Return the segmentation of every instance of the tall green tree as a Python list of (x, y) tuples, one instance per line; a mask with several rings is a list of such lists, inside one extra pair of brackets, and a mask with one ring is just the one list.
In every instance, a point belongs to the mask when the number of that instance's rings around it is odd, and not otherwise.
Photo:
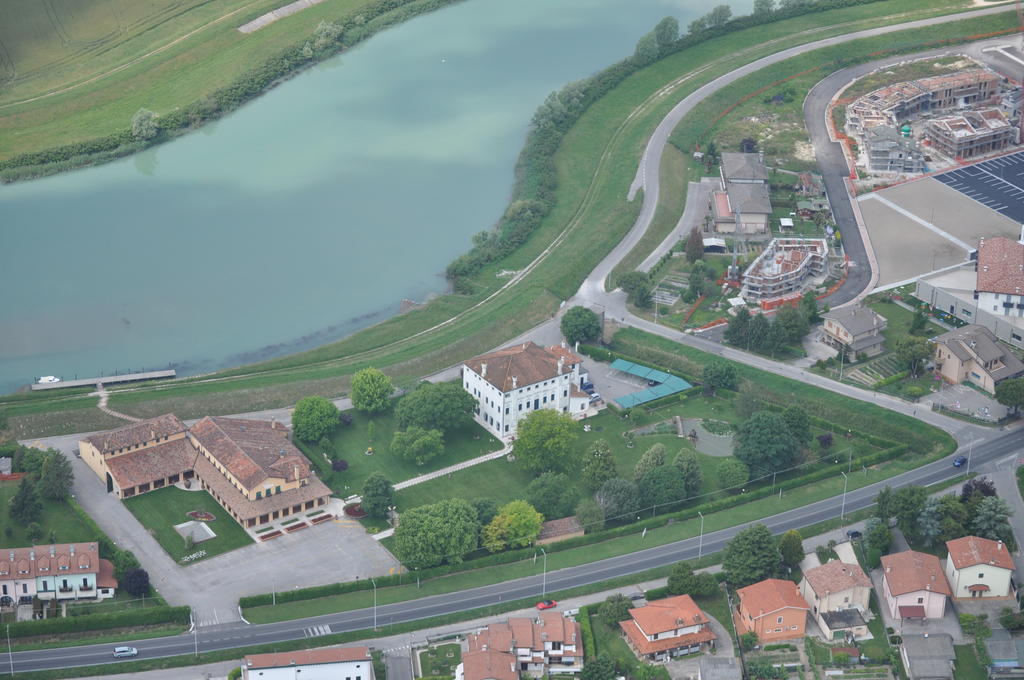
[(659, 49), (663, 53), (675, 43), (679, 37), (679, 24), (677, 18), (670, 16), (666, 16), (655, 25), (654, 32)]
[(925, 501), (917, 520), (916, 531), (916, 535), (926, 547), (932, 547), (938, 540), (942, 532), (941, 524), (940, 503), (937, 498), (929, 497)]
[(563, 316), (560, 323), (561, 333), (570, 344), (590, 342), (600, 338), (602, 331), (600, 316), (588, 308), (580, 306), (573, 306)]
[(317, 441), (332, 434), (340, 422), (340, 411), (331, 401), (321, 396), (309, 396), (301, 399), (297, 402), (292, 414), (292, 426), (295, 437), (301, 441), (309, 443)]
[(1012, 413), (1016, 414), (1024, 403), (1024, 377), (1011, 379), (1000, 381), (995, 387), (995, 398), (1001, 404), (1010, 408)]
[(504, 505), (492, 521), (483, 529), (482, 542), (484, 547), (491, 552), (496, 552), (508, 548), (523, 547), (531, 544), (536, 538), (540, 532), (544, 519), (542, 515), (526, 501), (518, 500)]
[(871, 517), (865, 522), (864, 539), (865, 544), (869, 549), (876, 550), (880, 553), (887, 553), (890, 547), (892, 539), (892, 534), (887, 522), (882, 520), (877, 517)]
[(803, 337), (809, 332), (809, 323), (804, 311), (793, 306), (787, 305), (782, 307), (776, 312), (773, 326), (778, 328), (784, 343), (789, 344), (794, 344), (800, 342)]
[(527, 499), (546, 519), (553, 519), (565, 517), (573, 514), (579, 498), (578, 492), (566, 474), (558, 472), (544, 472), (527, 486)]
[(939, 508), (941, 532), (939, 538), (942, 543), (968, 535), (968, 528), (971, 522), (971, 513), (966, 505), (954, 494), (945, 494), (939, 500)]
[(724, 333), (724, 339), (729, 343), (738, 347), (746, 347), (748, 343), (749, 331), (749, 327), (751, 320), (751, 316), (747, 307), (740, 307), (730, 320)]
[(655, 468), (665, 464), (665, 446), (660, 443), (656, 443), (649, 448), (639, 459), (634, 468), (634, 478), (638, 481), (644, 477), (649, 472)]
[(718, 360), (710, 362), (703, 367), (702, 372), (702, 378), (705, 392), (713, 394), (719, 389), (735, 390), (738, 385), (738, 378), (735, 366), (732, 362)]
[(748, 327), (746, 348), (751, 350), (760, 351), (772, 351), (768, 348), (769, 336), (771, 326), (766, 318), (764, 314), (754, 314), (750, 320)]
[(444, 451), (444, 436), (442, 431), (437, 429), (425, 429), (414, 424), (405, 430), (399, 430), (394, 432), (391, 444), (391, 452), (406, 460), (422, 466), (435, 458)]
[(933, 350), (932, 343), (925, 339), (909, 336), (905, 336), (896, 340), (894, 349), (897, 358), (906, 368), (912, 377), (917, 377), (925, 360), (932, 356)]
[(541, 409), (532, 412), (518, 424), (517, 436), (513, 444), (513, 452), (517, 461), (528, 470), (535, 474), (553, 470), (557, 471), (574, 469), (576, 462), (571, 449), (578, 436), (578, 426), (569, 414), (560, 413), (552, 409)]
[(875, 503), (875, 516), (885, 522), (894, 517), (896, 512), (893, 502), (893, 491), (891, 487), (886, 485), (876, 494)]
[(670, 571), (667, 582), (668, 593), (675, 595), (688, 594), (695, 597), (706, 597), (715, 594), (719, 589), (717, 580), (714, 575), (706, 572), (695, 573), (690, 563), (683, 561), (675, 564)]
[(463, 499), (454, 498), (439, 501), (433, 504), (410, 509), (402, 513), (401, 520), (394, 533), (394, 548), (396, 555), (406, 567), (415, 569), (435, 566), (443, 563), (460, 564), (465, 554), (477, 549), (480, 527), (475, 509)]
[(354, 408), (368, 414), (382, 413), (388, 409), (390, 405), (389, 397), (394, 391), (394, 386), (390, 378), (378, 369), (370, 367), (356, 372), (352, 379), (350, 396)]
[(817, 299), (813, 290), (809, 290), (805, 292), (800, 301), (800, 310), (808, 323), (816, 323), (821, 321)]
[(580, 674), (582, 680), (614, 680), (617, 676), (617, 671), (615, 663), (608, 654), (601, 654), (595, 659), (588, 659), (585, 664)]
[(727, 5), (721, 4), (714, 7), (708, 14), (708, 25), (711, 27), (718, 27), (723, 25), (731, 19), (732, 15), (732, 9)]
[(683, 475), (679, 468), (672, 465), (661, 465), (648, 471), (638, 482), (641, 507), (658, 509), (668, 505), (680, 502), (686, 498), (686, 487)]
[(782, 535), (779, 539), (779, 550), (781, 557), (782, 565), (792, 568), (797, 567), (804, 558), (805, 554), (802, 541), (802, 537), (799, 531), (795, 530), (789, 530)]
[(594, 500), (604, 513), (606, 520), (629, 519), (639, 509), (639, 499), (637, 486), (633, 482), (620, 478), (614, 478), (605, 482), (595, 494)]
[(760, 411), (741, 423), (734, 438), (734, 456), (745, 463), (758, 474), (763, 474), (781, 470), (791, 467), (795, 461), (799, 445), (797, 441), (791, 433), (783, 417), (771, 411)]
[(782, 561), (776, 541), (767, 527), (759, 523), (739, 531), (726, 545), (722, 563), (728, 582), (736, 589), (775, 575)]
[(652, 300), (652, 282), (649, 275), (644, 272), (634, 271), (620, 275), (617, 280), (617, 284), (627, 295), (628, 302), (640, 308), (646, 308), (650, 307)]
[(368, 477), (364, 483), (361, 495), (361, 508), (370, 516), (376, 518), (386, 518), (389, 507), (395, 506), (394, 496), (395, 492), (392, 484), (381, 472), (375, 472)]
[(927, 492), (923, 487), (911, 485), (903, 487), (892, 492), (892, 498), (891, 502), (893, 513), (899, 527), (906, 535), (915, 536), (917, 522), (927, 497)]
[(703, 259), (704, 253), (703, 237), (699, 227), (695, 226), (688, 235), (686, 243), (686, 257), (689, 262), (693, 263)]
[(603, 511), (593, 499), (589, 498), (584, 498), (578, 504), (575, 510), (575, 515), (578, 521), (586, 533), (591, 533), (603, 529), (605, 516)]
[(672, 463), (682, 474), (685, 489), (686, 497), (690, 498), (699, 494), (703, 488), (704, 478), (695, 452), (689, 449), (683, 448), (677, 454)]
[(56, 501), (64, 501), (70, 494), (74, 479), (74, 475), (70, 462), (61, 452), (51, 449), (44, 459), (39, 480), (38, 488), (39, 492), (43, 497)]
[(789, 431), (800, 445), (805, 446), (809, 445), (812, 439), (811, 425), (809, 416), (803, 408), (794, 404), (787, 407), (782, 413), (782, 417)]
[(473, 412), (476, 406), (476, 400), (457, 383), (448, 382), (440, 383), (421, 382), (413, 391), (407, 394), (399, 400), (395, 408), (395, 417), (399, 428), (409, 428), (414, 426), (427, 430), (439, 430), (446, 434), (454, 430), (470, 425), (473, 421)]
[(656, 36), (653, 31), (642, 36), (637, 43), (633, 57), (636, 63), (640, 66), (645, 66), (652, 63), (658, 59), (660, 55), (660, 50)]
[(755, 0), (753, 7), (753, 12), (754, 16), (761, 17), (771, 14), (774, 10), (774, 0)]
[(978, 504), (972, 523), (972, 529), (975, 535), (992, 540), (1002, 540), (1009, 543), (1013, 536), (1009, 523), (1009, 518), (1012, 513), (1006, 501), (997, 497), (986, 497)]
[(599, 606), (597, 610), (598, 616), (607, 626), (613, 626), (630, 618), (629, 610), (632, 608), (632, 601), (624, 595), (619, 593), (608, 596)]
[(750, 474), (749, 467), (741, 461), (735, 458), (730, 457), (721, 461), (717, 467), (716, 474), (721, 488), (729, 490), (736, 491), (749, 480)]
[(133, 115), (131, 122), (131, 135), (137, 140), (148, 140), (154, 138), (159, 132), (158, 115), (149, 109), (141, 108)]
[(31, 477), (26, 476), (22, 478), (14, 495), (10, 502), (10, 516), (20, 524), (26, 525), (39, 519), (42, 509), (37, 488)]
[(598, 489), (603, 483), (617, 476), (615, 461), (608, 444), (604, 439), (597, 439), (589, 451), (585, 453), (582, 470), (583, 480), (587, 487), (593, 490)]
[(491, 498), (478, 498), (471, 503), (476, 511), (478, 521), (482, 527), (489, 524), (497, 514), (499, 509), (497, 503)]

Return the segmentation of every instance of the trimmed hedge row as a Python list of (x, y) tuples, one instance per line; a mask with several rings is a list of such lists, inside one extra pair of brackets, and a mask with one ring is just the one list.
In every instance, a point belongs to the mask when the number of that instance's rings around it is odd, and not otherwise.
[(18, 622), (10, 625), (10, 637), (19, 638), (60, 633), (70, 633), (171, 623), (183, 625), (190, 621), (190, 608), (186, 606), (178, 607), (160, 606), (141, 609), (126, 609), (115, 612), (100, 614), (94, 614)]
[(872, 385), (873, 389), (879, 389), (881, 388), (897, 382), (909, 376), (909, 370), (904, 370), (892, 375), (877, 381)]
[(594, 659), (597, 655), (597, 649), (596, 642), (590, 617), (590, 605), (579, 607), (579, 614), (576, 618), (580, 625), (583, 649), (585, 659)]

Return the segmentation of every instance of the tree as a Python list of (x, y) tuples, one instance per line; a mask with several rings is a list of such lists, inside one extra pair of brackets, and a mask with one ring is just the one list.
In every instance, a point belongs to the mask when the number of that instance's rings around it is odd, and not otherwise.
[(777, 571), (782, 560), (776, 541), (767, 527), (759, 523), (739, 531), (726, 545), (722, 564), (728, 581), (735, 589), (773, 576)]
[(923, 308), (918, 307), (915, 311), (910, 325), (908, 331), (912, 335), (920, 335), (928, 333), (927, 332), (928, 317)]
[(771, 327), (764, 314), (756, 314), (751, 317), (750, 322), (747, 329), (746, 348), (760, 351), (764, 351), (767, 347), (768, 338)]
[(438, 501), (433, 504), (410, 509), (402, 513), (401, 520), (394, 533), (394, 550), (396, 555), (405, 566), (415, 569), (435, 566), (444, 563), (459, 564), (465, 555), (477, 548), (480, 529), (475, 508), (464, 500), (455, 498)]
[(301, 399), (297, 402), (292, 414), (292, 426), (295, 437), (304, 442), (315, 442), (333, 433), (340, 421), (340, 410), (329, 400), (320, 396), (309, 396)]
[(985, 477), (976, 477), (966, 482), (963, 486), (961, 491), (959, 501), (969, 510), (969, 514), (973, 515), (976, 512), (977, 506), (984, 498), (997, 496), (997, 492), (993, 482)]
[(808, 323), (815, 323), (822, 320), (819, 313), (817, 300), (813, 290), (809, 290), (805, 292), (800, 301), (800, 310)]
[(939, 537), (941, 532), (939, 500), (930, 496), (925, 501), (917, 520), (916, 531), (917, 536), (923, 543), (925, 547), (930, 547), (936, 542)]
[(332, 22), (322, 20), (318, 25), (314, 31), (313, 49), (320, 50), (328, 46), (338, 40), (342, 34), (342, 27)]
[(150, 110), (141, 107), (133, 116), (131, 120), (131, 133), (133, 138), (137, 140), (148, 140), (153, 138), (159, 133), (159, 129), (157, 121), (158, 115)]
[(679, 39), (679, 24), (677, 19), (671, 16), (667, 16), (658, 22), (654, 29), (656, 40), (662, 54), (674, 43)]
[(726, 458), (720, 462), (716, 471), (720, 486), (724, 489), (735, 490), (739, 488), (749, 480), (749, 469), (747, 465), (741, 461), (735, 458)]
[(602, 439), (597, 439), (590, 451), (585, 454), (582, 471), (583, 480), (587, 487), (593, 490), (598, 489), (606, 481), (616, 476), (615, 460), (611, 453), (608, 443)]
[(39, 480), (38, 490), (43, 497), (56, 501), (64, 501), (70, 494), (74, 479), (74, 474), (69, 460), (60, 452), (56, 450), (50, 450), (44, 459)]
[(740, 307), (730, 320), (724, 333), (724, 339), (731, 344), (740, 347), (746, 347), (749, 333), (749, 325), (751, 321), (751, 316), (747, 307)]
[(707, 15), (709, 27), (718, 27), (723, 25), (728, 22), (732, 15), (732, 9), (727, 5), (724, 4), (715, 6)]
[(755, 0), (753, 7), (753, 15), (757, 17), (763, 17), (774, 12), (774, 0)]
[(872, 517), (867, 520), (865, 525), (864, 538), (865, 545), (870, 549), (879, 551), (879, 553), (887, 553), (891, 544), (892, 538), (892, 534), (887, 522), (876, 517)]
[(688, 261), (692, 263), (703, 259), (704, 253), (703, 237), (699, 227), (694, 226), (687, 238), (686, 245), (686, 257)]
[(586, 532), (600, 531), (604, 526), (604, 512), (593, 499), (585, 498), (580, 501), (575, 510), (576, 519)]
[(394, 432), (391, 444), (391, 451), (407, 461), (414, 462), (418, 465), (424, 465), (442, 452), (444, 447), (443, 434), (439, 429), (427, 429), (417, 426), (411, 426), (407, 430)]
[(683, 448), (679, 452), (673, 461), (672, 465), (680, 470), (682, 474), (685, 490), (686, 498), (690, 498), (699, 494), (703, 487), (704, 480), (702, 471), (697, 458), (695, 452), (689, 449)]
[(738, 379), (734, 363), (717, 360), (709, 363), (704, 366), (702, 372), (702, 377), (704, 385), (704, 389), (706, 393), (713, 394), (719, 389), (736, 390), (738, 383)]
[(759, 348), (762, 352), (767, 353), (774, 357), (775, 353), (783, 349), (789, 342), (789, 334), (785, 326), (774, 323), (767, 328), (767, 333)]
[(633, 515), (639, 507), (637, 486), (633, 482), (620, 478), (614, 478), (605, 482), (596, 493), (594, 499), (596, 503), (602, 510), (606, 519), (612, 520), (625, 518)]
[(755, 413), (759, 411), (764, 410), (765, 406), (763, 401), (758, 393), (755, 385), (748, 383), (740, 388), (738, 395), (734, 403), (734, 409), (741, 420), (745, 420), (751, 417)]
[(912, 377), (917, 377), (922, 363), (932, 355), (933, 351), (932, 345), (928, 340), (909, 336), (905, 336), (896, 340), (895, 347), (895, 353), (897, 358), (907, 369)]
[(673, 465), (661, 465), (650, 470), (639, 480), (638, 487), (641, 505), (646, 508), (653, 508), (656, 512), (658, 507), (680, 502), (686, 498), (686, 486), (682, 471)]
[(895, 516), (895, 508), (893, 502), (893, 490), (887, 485), (876, 494), (875, 505), (875, 516), (885, 522)]
[(656, 36), (654, 32), (650, 32), (641, 37), (636, 46), (634, 54), (634, 60), (641, 66), (645, 66), (657, 60), (660, 55), (660, 51)]
[(897, 520), (898, 526), (906, 535), (914, 536), (918, 517), (923, 509), (927, 493), (923, 487), (910, 485), (892, 492), (891, 503), (893, 515)]
[(1016, 414), (1024, 403), (1024, 377), (1004, 380), (996, 384), (995, 389), (995, 397), (998, 402), (1003, 405), (1011, 408), (1012, 413)]
[(497, 514), (499, 509), (497, 504), (492, 498), (480, 498), (473, 501), (472, 504), (477, 514), (477, 519), (481, 526), (489, 524)]
[(148, 573), (145, 569), (139, 567), (127, 570), (120, 580), (121, 587), (133, 597), (140, 598), (150, 593), (150, 579)]
[(601, 654), (595, 659), (588, 660), (585, 664), (580, 675), (582, 680), (614, 680), (617, 676), (617, 671), (614, 661), (606, 654)]
[(800, 342), (803, 337), (809, 332), (809, 324), (804, 312), (796, 307), (788, 305), (782, 307), (776, 312), (773, 326), (779, 329), (779, 334), (785, 344), (794, 344)]
[(531, 482), (527, 488), (527, 499), (545, 518), (552, 519), (565, 517), (572, 515), (579, 498), (578, 491), (573, 487), (567, 474), (554, 472), (545, 472)]
[(613, 594), (604, 600), (598, 607), (598, 615), (608, 626), (613, 627), (621, 621), (624, 621), (630, 618), (629, 609), (632, 609), (632, 602), (624, 594)]
[(997, 497), (986, 497), (978, 505), (972, 523), (972, 530), (975, 535), (992, 540), (1001, 540), (1005, 542), (1012, 540), (1012, 533), (1008, 520), (1012, 513), (1006, 501)]
[(563, 316), (560, 323), (561, 333), (571, 345), (577, 342), (584, 343), (600, 338), (602, 331), (601, 320), (598, 314), (587, 308), (580, 306), (573, 306)]
[(476, 400), (457, 383), (439, 383), (421, 382), (416, 389), (404, 396), (397, 404), (395, 410), (396, 422), (400, 428), (416, 427), (439, 430), (446, 434), (456, 429), (470, 425), (473, 421), (473, 412), (477, 405)]
[(43, 528), (36, 522), (31, 522), (26, 528), (25, 533), (28, 540), (33, 543), (37, 542), (43, 536)]
[(734, 456), (745, 463), (760, 474), (782, 470), (791, 466), (795, 459), (799, 444), (790, 431), (783, 417), (776, 413), (768, 411), (760, 411), (741, 423), (734, 438)]
[(19, 523), (26, 525), (37, 520), (41, 514), (42, 508), (35, 483), (30, 476), (22, 477), (15, 494), (10, 502), (10, 516)]
[(491, 522), (483, 529), (483, 546), (490, 552), (497, 552), (508, 547), (523, 547), (532, 543), (540, 532), (544, 520), (543, 516), (526, 501), (516, 500), (503, 506)]
[(712, 595), (718, 591), (718, 583), (713, 574), (705, 572), (695, 573), (689, 563), (684, 561), (673, 565), (668, 576), (667, 585), (668, 592), (673, 595), (687, 594), (697, 597), (704, 597)]
[(970, 524), (970, 519), (972, 512), (955, 494), (945, 494), (939, 500), (939, 510), (941, 531), (939, 541), (944, 542), (965, 536), (969, 533), (967, 529)]
[(535, 474), (551, 470), (568, 470), (575, 466), (571, 454), (572, 446), (578, 436), (577, 425), (569, 414), (560, 413), (552, 409), (541, 409), (532, 412), (525, 418), (519, 422), (517, 436), (513, 444), (513, 452), (516, 458), (526, 469)]
[(390, 481), (380, 472), (375, 472), (368, 477), (364, 483), (361, 495), (361, 508), (370, 516), (376, 518), (387, 518), (388, 508), (394, 506), (394, 488)]
[(368, 414), (374, 414), (386, 411), (390, 404), (389, 397), (394, 391), (394, 387), (390, 378), (378, 369), (370, 367), (359, 371), (354, 374), (351, 385), (351, 400), (354, 408)]
[(638, 482), (649, 472), (655, 468), (665, 464), (665, 446), (660, 443), (656, 443), (647, 450), (639, 459), (634, 468), (634, 477)]
[(649, 274), (637, 271), (633, 271), (619, 276), (617, 281), (618, 285), (627, 295), (628, 302), (640, 308), (646, 308), (651, 305), (652, 283)]
[(794, 404), (786, 408), (782, 413), (782, 417), (785, 422), (788, 429), (799, 444), (805, 446), (811, 443), (812, 437), (810, 418), (804, 409)]
[(779, 551), (781, 556), (782, 564), (788, 567), (797, 567), (804, 558), (805, 555), (800, 532), (796, 530), (789, 530), (782, 535), (779, 539)]
[(741, 648), (745, 651), (752, 651), (759, 643), (759, 639), (757, 633), (753, 631), (741, 634), (739, 637), (739, 641)]
[(708, 19), (706, 15), (697, 18), (690, 22), (688, 26), (688, 33), (692, 36), (700, 34), (708, 28)]

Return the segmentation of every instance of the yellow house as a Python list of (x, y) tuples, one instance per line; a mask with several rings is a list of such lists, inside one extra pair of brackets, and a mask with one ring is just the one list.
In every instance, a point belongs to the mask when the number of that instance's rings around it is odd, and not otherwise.
[(1002, 598), (1011, 597), (1014, 593), (1011, 580), (1015, 565), (1012, 557), (1003, 542), (972, 536), (968, 536), (947, 541), (948, 557), (946, 565), (946, 575), (953, 592), (953, 598)]
[(1015, 378), (1024, 374), (1024, 364), (1020, 360), (1001, 344), (992, 332), (983, 326), (972, 324), (945, 333), (936, 337), (935, 363), (936, 369), (945, 380), (954, 384), (969, 382), (990, 393), (994, 393), (996, 384), (1005, 379)]

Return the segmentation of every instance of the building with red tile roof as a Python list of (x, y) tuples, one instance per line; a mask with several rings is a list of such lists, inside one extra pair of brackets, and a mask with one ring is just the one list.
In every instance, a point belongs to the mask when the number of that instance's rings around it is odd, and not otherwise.
[(954, 598), (1003, 598), (1013, 596), (1014, 592), (1011, 578), (1016, 565), (1004, 542), (973, 536), (967, 536), (946, 542), (948, 553), (945, 572)]
[(372, 661), (367, 647), (351, 647), (347, 648), (327, 648), (275, 653), (249, 655), (243, 658), (242, 671), (244, 680), (292, 680), (299, 678), (310, 680), (324, 680), (340, 678), (351, 680), (374, 680)]
[(811, 608), (801, 595), (796, 584), (791, 581), (778, 579), (767, 579), (737, 590), (739, 602), (734, 618), (738, 633), (755, 632), (762, 643), (771, 641), (798, 638), (805, 635), (807, 613)]
[(117, 584), (112, 563), (99, 557), (98, 542), (39, 545), (22, 548), (0, 549), (0, 606), (31, 603), (34, 598), (59, 601), (89, 599), (103, 599), (114, 597)]
[(872, 583), (858, 564), (845, 563), (838, 560), (832, 560), (824, 564), (805, 571), (799, 587), (802, 595), (811, 608), (811, 614), (815, 619), (826, 639), (832, 641), (840, 631), (848, 637), (858, 638), (867, 635), (867, 623), (863, 615), (870, 613), (869, 605)]
[(461, 663), (456, 667), (455, 680), (519, 680), (516, 659), (511, 653), (489, 649), (479, 649), (463, 653)]
[(651, 660), (664, 660), (677, 656), (695, 653), (714, 647), (717, 637), (710, 626), (710, 619), (697, 605), (688, 594), (648, 602), (645, 606), (629, 609), (630, 619), (619, 623), (628, 644), (639, 658)]
[[(579, 623), (554, 610), (541, 612), (537, 619), (518, 617), (510, 618), (507, 622), (491, 624), (477, 632), (468, 636), (467, 642), (470, 652), (499, 652), (509, 654), (514, 664), (514, 671), (538, 676), (575, 673), (581, 670), (583, 662), (582, 638)], [(471, 666), (465, 669), (465, 680), (488, 680), (477, 675), (477, 670)]]
[(938, 557), (925, 553), (909, 550), (900, 553), (885, 555), (881, 559), (883, 573), (882, 586), (884, 603), (894, 619), (910, 618), (915, 619), (940, 618), (944, 616), (946, 601), (951, 592)]
[(166, 414), (109, 431), (89, 436), (79, 442), (79, 453), (83, 461), (106, 483), (108, 492), (113, 492), (122, 499), (167, 486), (192, 477), (192, 464), (196, 454), (186, 438), (187, 427), (174, 414)]

